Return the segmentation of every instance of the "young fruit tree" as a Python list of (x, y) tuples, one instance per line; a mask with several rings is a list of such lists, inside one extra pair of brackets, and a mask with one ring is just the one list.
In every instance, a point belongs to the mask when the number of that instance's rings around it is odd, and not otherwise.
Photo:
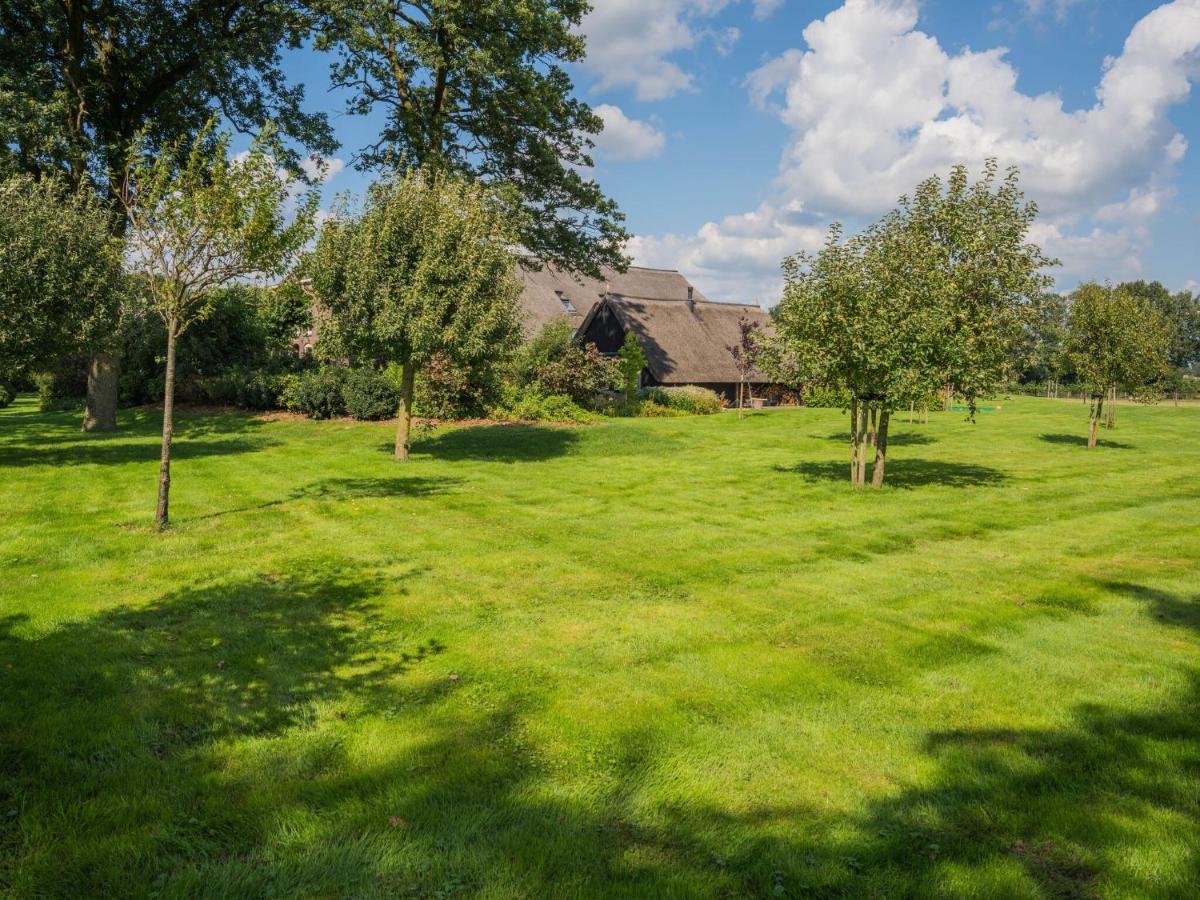
[(1026, 238), (1037, 208), (1022, 197), (1015, 168), (999, 178), (995, 160), (988, 160), (982, 178), (971, 184), (965, 167), (956, 166), (945, 183), (936, 176), (926, 180), (892, 212), (857, 235), (844, 239), (840, 226), (832, 226), (824, 247), (817, 254), (801, 253), (784, 260), (785, 291), (776, 313), (776, 351), (767, 357), (786, 362), (786, 370), (806, 384), (844, 392), (849, 398), (852, 485), (865, 485), (868, 453), (874, 449), (873, 487), (883, 486), (891, 413), (902, 405), (922, 403), (944, 386), (966, 400), (973, 414), (977, 399), (996, 389), (1010, 359), (1011, 346), (1021, 331), (1023, 305), (1050, 285), (1041, 269), (1054, 263)]
[(64, 180), (53, 176), (38, 180), (25, 176), (15, 176), (0, 183), (0, 379), (19, 375), (71, 353), (86, 353), (103, 345), (115, 333), (123, 287), (120, 245), (108, 232), (108, 208), (90, 191), (71, 191)]
[(1151, 399), (1157, 396), (1159, 380), (1167, 374), (1173, 330), (1166, 318), (1148, 301), (1120, 287), (1088, 283), (1081, 286), (1072, 294), (1067, 347), (1078, 378), (1091, 394), (1088, 447), (1095, 448), (1106, 399), (1112, 404), (1118, 390), (1124, 390), (1140, 398)]
[(739, 375), (737, 402), (739, 419), (744, 417), (745, 396), (748, 378), (755, 371), (761, 329), (759, 323), (742, 317), (739, 321), (739, 339), (737, 343), (726, 347), (733, 360)]
[(624, 388), (625, 402), (627, 406), (631, 405), (638, 391), (641, 373), (647, 364), (646, 356), (635, 333), (631, 330), (626, 333), (623, 343), (617, 354), (617, 368), (621, 375)]
[(416, 170), (379, 181), (369, 189), (362, 214), (356, 218), (337, 216), (325, 224), (313, 254), (306, 262), (321, 319), (320, 352), (328, 359), (392, 363), (400, 366), (400, 398), (394, 454), (396, 461), (407, 461), (415, 380), (423, 367), (439, 354), (461, 365), (507, 358), (520, 341), (516, 302), (521, 288), (513, 275), (519, 213), (507, 192), (443, 172)]
[(217, 133), (211, 120), (192, 141), (174, 141), (159, 154), (140, 144), (130, 156), (127, 181), (120, 196), (128, 219), (126, 265), (144, 277), (148, 308), (162, 319), (166, 332), (165, 383), (159, 485), (155, 522), (161, 530), (169, 525), (170, 456), (172, 448), (176, 350), (178, 339), (208, 312), (217, 289), (254, 277), (278, 277), (285, 273), (312, 234), (318, 194), (311, 191), (298, 201), (292, 215), (287, 214), (293, 198), (287, 180), (281, 177), (276, 161), (278, 142), (272, 126), (262, 129), (247, 153), (230, 158), (228, 133)]

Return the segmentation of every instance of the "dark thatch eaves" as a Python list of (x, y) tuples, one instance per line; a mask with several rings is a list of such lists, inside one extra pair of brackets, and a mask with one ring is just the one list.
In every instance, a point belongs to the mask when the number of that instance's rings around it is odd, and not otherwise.
[[(696, 384), (733, 384), (739, 382), (739, 373), (729, 348), (738, 345), (741, 339), (740, 323), (743, 319), (757, 323), (765, 334), (773, 333), (769, 315), (758, 306), (714, 302), (693, 298), (693, 302), (687, 301), (686, 294), (681, 298), (638, 297), (612, 293), (595, 306), (580, 328), (580, 334), (586, 334), (590, 322), (608, 310), (614, 315), (624, 331), (636, 333), (647, 358), (647, 367), (657, 383), (665, 385)], [(753, 370), (746, 379), (749, 384), (770, 384), (770, 378)]]

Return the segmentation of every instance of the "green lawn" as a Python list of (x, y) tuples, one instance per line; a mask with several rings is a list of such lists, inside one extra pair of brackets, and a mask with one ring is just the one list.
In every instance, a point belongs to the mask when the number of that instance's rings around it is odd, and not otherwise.
[(934, 414), (926, 427), (896, 423), (887, 489), (856, 494), (849, 488), (845, 417), (832, 410), (773, 411), (699, 419), (619, 420), (588, 428), (474, 427), (422, 435), (409, 466), (393, 464), (389, 426), (185, 414), (179, 426), (170, 534), (152, 533), (158, 414), (128, 412), (117, 437), (80, 435), (76, 415), (40, 415), (26, 397), (0, 415), (0, 892), (8, 895), (327, 896), (1182, 896), (1196, 891), (1200, 867), (1200, 408), (1123, 408), (1098, 450), (1085, 450), (1086, 407), (1076, 401), (1014, 400), (970, 425), (958, 413)]

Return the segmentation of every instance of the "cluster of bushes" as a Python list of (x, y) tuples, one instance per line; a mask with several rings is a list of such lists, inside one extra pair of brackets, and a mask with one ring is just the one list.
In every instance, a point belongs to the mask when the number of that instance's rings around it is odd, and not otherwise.
[[(176, 367), (177, 401), (241, 406), (252, 409), (277, 409), (281, 377), (310, 367), (312, 363), (297, 356), (291, 342), (297, 333), (311, 324), (310, 306), (301, 289), (289, 282), (273, 288), (238, 285), (216, 293), (207, 315), (188, 330), (178, 341)], [(120, 398), (123, 406), (162, 402), (164, 390), (162, 362), (166, 352), (166, 334), (160, 317), (144, 311), (122, 323)]]
[(705, 388), (689, 385), (677, 387), (658, 387), (643, 389), (639, 395), (643, 400), (684, 414), (697, 415), (708, 415), (720, 412), (723, 405), (720, 396), (715, 392)]
[(362, 420), (382, 420), (395, 416), (400, 400), (400, 394), (394, 373), (362, 368), (328, 367), (283, 377), (277, 403), (286, 409), (320, 419), (348, 416)]

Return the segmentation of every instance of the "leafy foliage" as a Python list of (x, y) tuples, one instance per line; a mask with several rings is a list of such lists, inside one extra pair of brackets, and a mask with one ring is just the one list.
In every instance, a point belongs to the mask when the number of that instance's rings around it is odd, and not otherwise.
[(549, 321), (539, 333), (520, 350), (514, 362), (513, 373), (519, 386), (532, 389), (545, 396), (561, 394), (569, 397), (580, 406), (592, 403), (597, 394), (612, 387), (616, 376), (614, 362), (600, 353), (594, 344), (581, 345), (575, 340), (573, 324), (565, 319)]
[(399, 390), (397, 385), (383, 373), (373, 369), (364, 368), (348, 371), (345, 375), (342, 386), (343, 404), (347, 415), (358, 420), (381, 420), (393, 417), (398, 407), (399, 399)]
[(107, 210), (88, 192), (70, 192), (62, 179), (48, 178), (39, 181), (26, 176), (14, 176), (0, 184), (0, 373), (10, 377), (53, 362), (69, 353), (81, 353), (107, 341), (116, 327), (123, 285), (119, 244), (109, 236)]
[(720, 412), (723, 407), (721, 398), (715, 391), (694, 385), (685, 385), (676, 387), (653, 387), (644, 389), (638, 394), (641, 398), (663, 407), (694, 415), (708, 415)]
[(443, 172), (415, 170), (377, 182), (370, 188), (362, 216), (328, 221), (307, 264), (322, 311), (320, 349), (326, 358), (398, 364), (401, 368), (400, 397), (395, 458), (406, 461), (416, 375), (437, 353), (462, 366), (509, 358), (520, 337), (516, 306), (521, 287), (513, 276), (512, 249), (521, 217), (510, 193)]
[(888, 413), (901, 406), (922, 401), (946, 384), (974, 408), (977, 399), (994, 390), (1004, 377), (1022, 326), (1022, 308), (1051, 284), (1041, 269), (1053, 263), (1025, 236), (1036, 215), (1036, 206), (1023, 200), (1015, 168), (1000, 179), (995, 161), (990, 160), (980, 180), (971, 185), (965, 167), (956, 166), (945, 183), (935, 176), (921, 183), (911, 197), (902, 197), (896, 209), (858, 235), (843, 240), (841, 226), (832, 226), (824, 248), (816, 254), (801, 253), (784, 260), (785, 292), (776, 314), (777, 348), (769, 357), (779, 376), (849, 394), (852, 414), (864, 412), (852, 426), (860, 484), (867, 439), (877, 431), (866, 419), (880, 417), (875, 483), (881, 485)]
[(631, 330), (626, 333), (622, 346), (618, 352), (616, 365), (623, 381), (626, 404), (632, 403), (637, 390), (641, 374), (647, 363), (646, 356), (635, 333)]
[(346, 415), (346, 409), (343, 393), (344, 373), (335, 366), (298, 374), (287, 379), (280, 394), (280, 401), (286, 409), (307, 415), (314, 419), (326, 419)]
[(169, 474), (177, 339), (210, 312), (218, 290), (243, 278), (283, 274), (310, 236), (318, 197), (314, 191), (301, 200), (291, 221), (287, 222), (288, 185), (278, 177), (275, 151), (279, 144), (273, 126), (265, 126), (247, 153), (234, 160), (229, 157), (229, 133), (216, 133), (213, 120), (189, 143), (173, 141), (164, 152), (155, 154), (147, 143), (140, 144), (131, 156), (121, 197), (129, 222), (127, 257), (145, 286), (149, 310), (161, 318), (166, 330), (167, 345), (164, 372), (164, 411), (157, 522), (160, 529), (168, 525)]
[(1079, 287), (1072, 295), (1068, 349), (1079, 380), (1095, 394), (1104, 394), (1115, 387), (1145, 398), (1156, 396), (1155, 383), (1166, 374), (1169, 362), (1168, 355), (1172, 339), (1172, 326), (1150, 302), (1120, 287), (1090, 283)]
[[(59, 172), (80, 188), (92, 182), (99, 193), (114, 201), (121, 189), (127, 156), (139, 139), (156, 152), (200, 131), (218, 107), (225, 120), (242, 132), (253, 130), (267, 119), (276, 119), (289, 140), (327, 154), (337, 148), (324, 114), (304, 112), (302, 88), (288, 85), (281, 66), (280, 46), (298, 47), (315, 23), (307, 1), (275, 0), (259, 3), (246, 0), (111, 0), (95, 3), (26, 0), (3, 5), (0, 52), (0, 166), (37, 175)], [(283, 149), (280, 159), (294, 167), (300, 162), (293, 145)], [(119, 234), (123, 224), (115, 216), (111, 225)]]
[(386, 117), (379, 138), (359, 155), (366, 168), (438, 167), (473, 180), (516, 185), (524, 213), (519, 223), (519, 244), (538, 258), (595, 274), (603, 264), (624, 268), (622, 216), (615, 205), (584, 172), (591, 166), (591, 137), (601, 131), (604, 122), (574, 94), (571, 78), (562, 66), (582, 60), (585, 40), (575, 31), (589, 5), (583, 0), (361, 0), (355, 3), (330, 3), (328, 25), (317, 45), (336, 48), (340, 57), (333, 67), (333, 83), (350, 91), (349, 111), (364, 115), (381, 110)]

